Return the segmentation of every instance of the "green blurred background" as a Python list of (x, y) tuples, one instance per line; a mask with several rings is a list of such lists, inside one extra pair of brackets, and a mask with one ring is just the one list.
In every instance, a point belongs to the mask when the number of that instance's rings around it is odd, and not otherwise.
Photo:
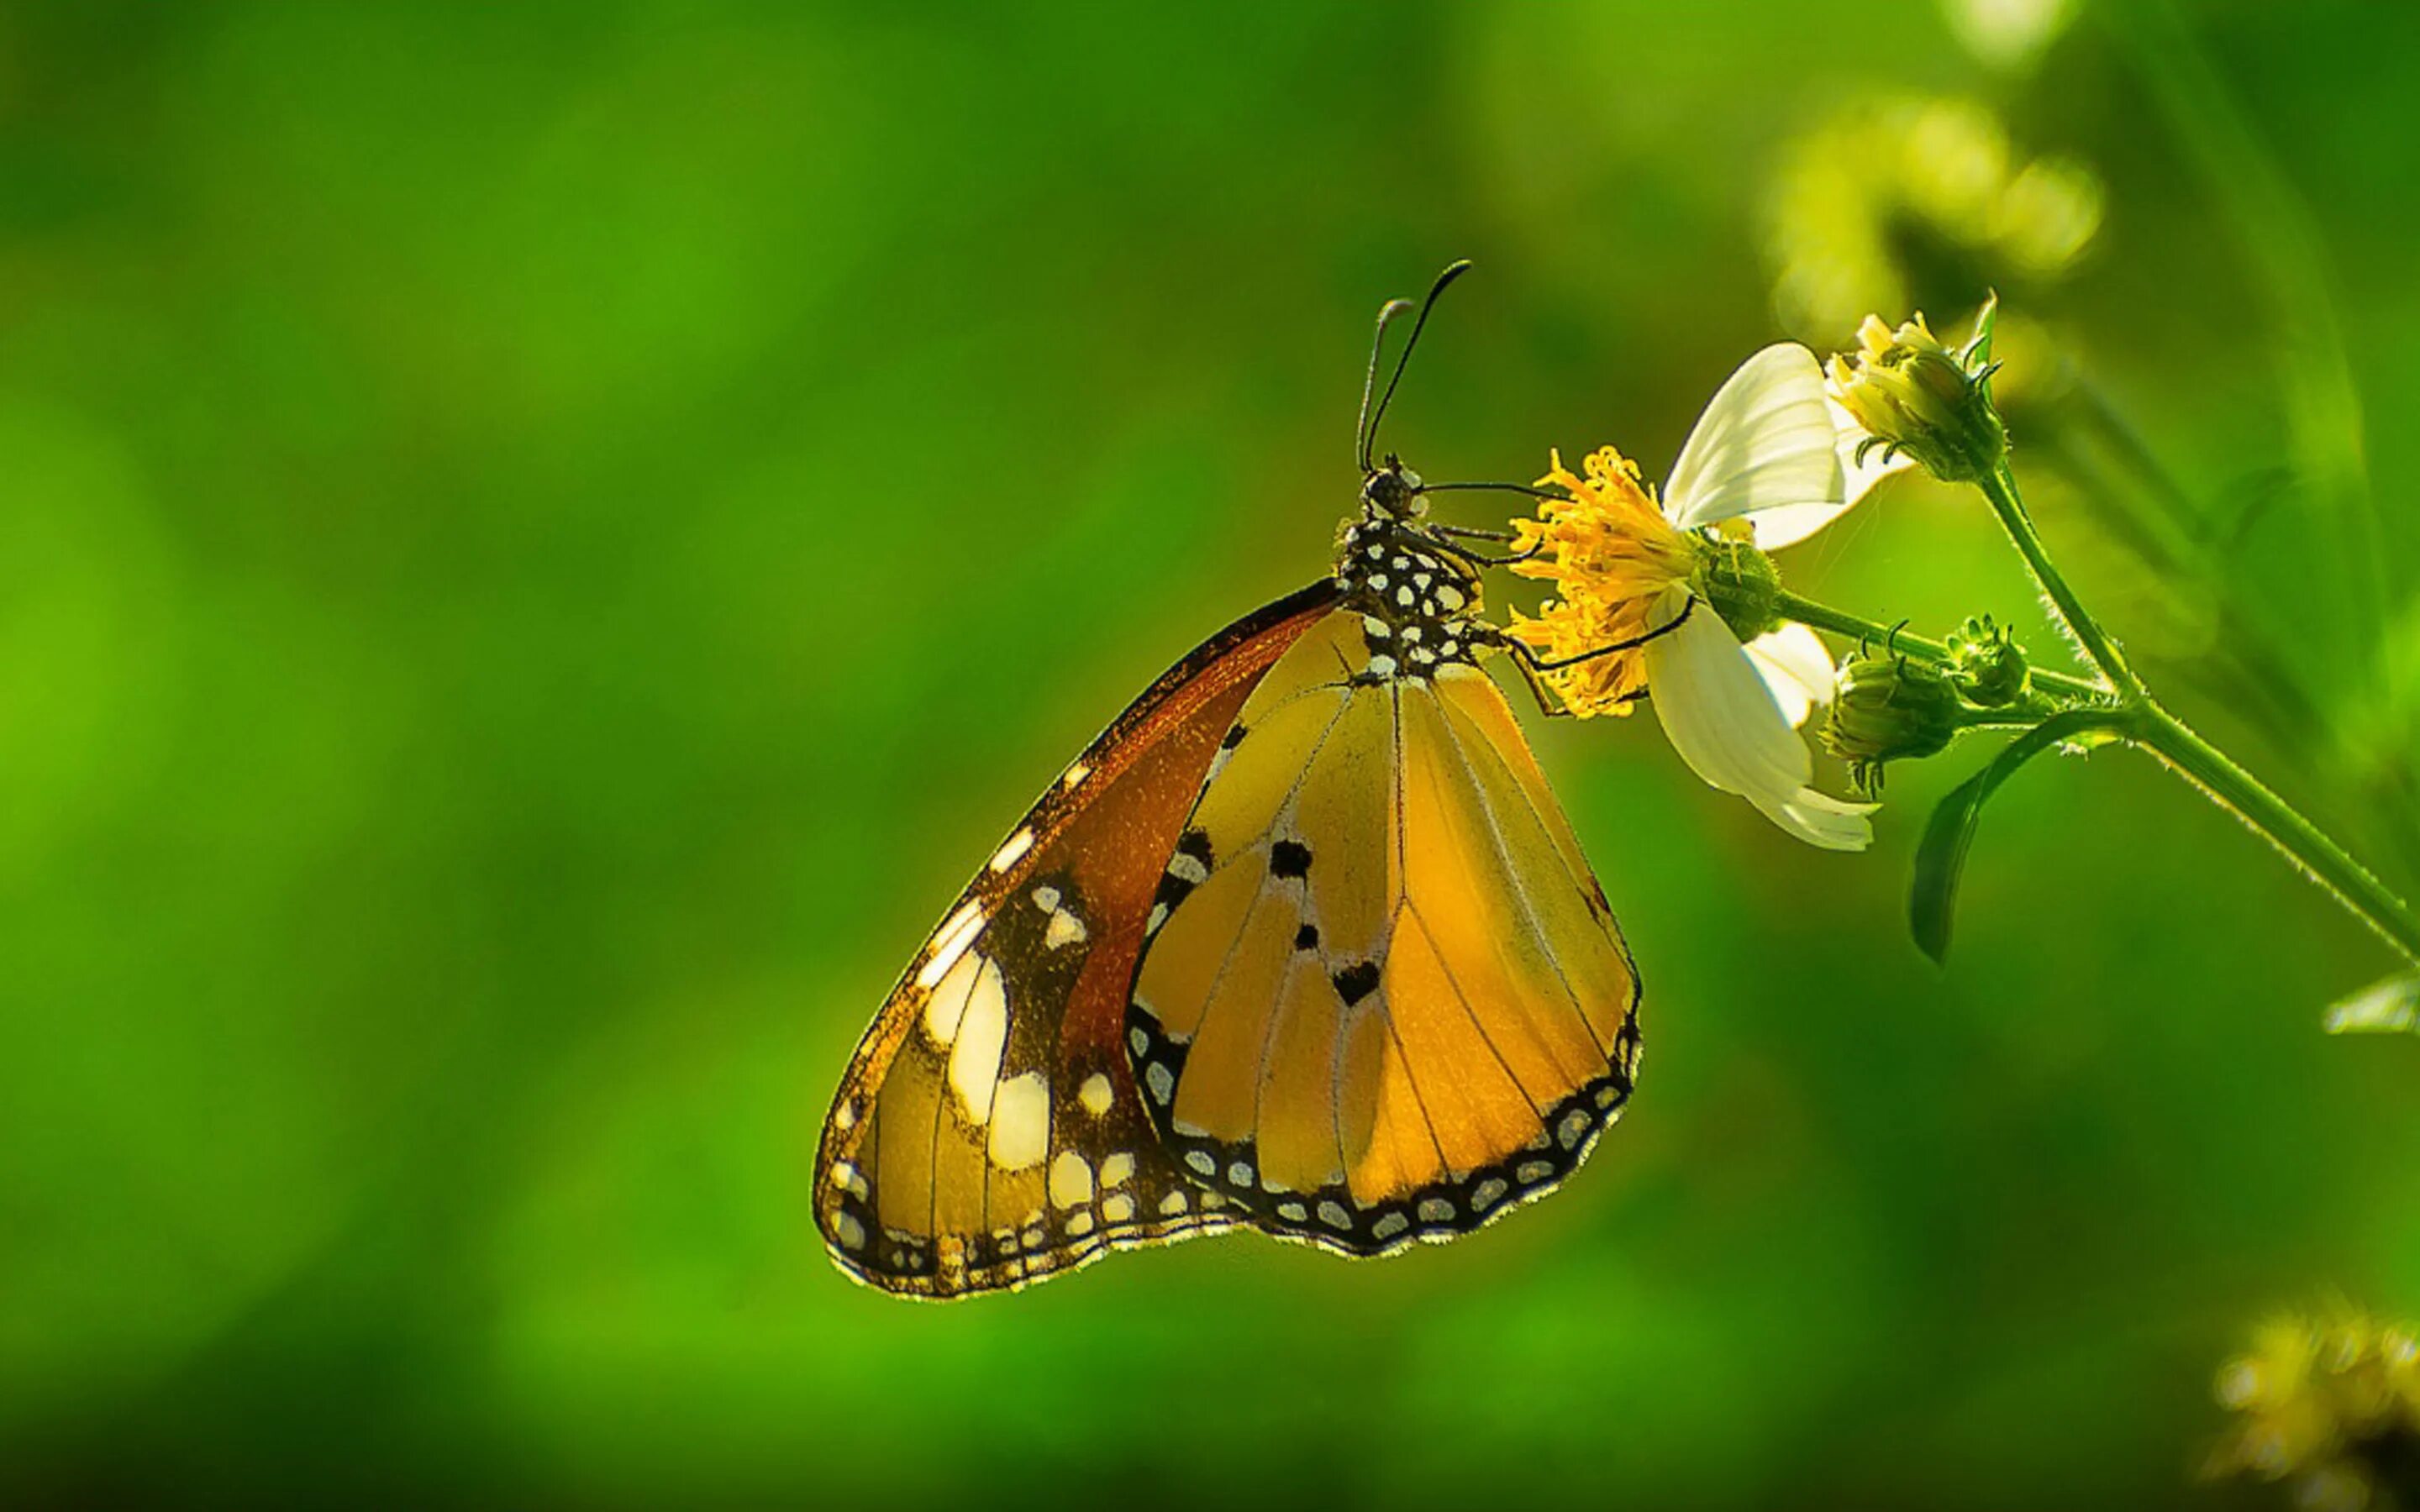
[[(1480, 261), (1435, 322), (1386, 439), (1431, 477), (1516, 477), (1607, 440), (1660, 468), (1730, 365), (1780, 334), (1837, 346), (1867, 307), (1962, 322), (1989, 285), (2011, 311), (2008, 401), (2029, 490), (2061, 560), (2175, 701), (2408, 886), (2420, 623), (2399, 606), (2420, 399), (2420, 9), (2374, 4), (1807, 6), (834, 7), (729, 4), (10, 6), (0, 39), (0, 1500), (835, 1505), (1273, 1500), (1704, 1507), (2230, 1504), (2190, 1478), (2220, 1424), (2211, 1376), (2258, 1316), (2335, 1287), (2390, 1311), (2420, 1306), (2420, 1041), (2322, 1037), (2320, 1007), (2388, 970), (2387, 953), (2232, 823), (2137, 756), (2040, 764), (1987, 815), (1947, 971), (1918, 957), (1902, 926), (1907, 857), (1928, 809), (1985, 750), (1896, 770), (1871, 854), (1816, 855), (1689, 778), (1649, 719), (1530, 726), (1648, 978), (1649, 1070), (1634, 1112), (1562, 1196), (1452, 1248), (1359, 1266), (1245, 1237), (1127, 1257), (1017, 1298), (920, 1308), (850, 1286), (824, 1261), (805, 1201), (811, 1144), (850, 1046), (923, 933), (1031, 795), (1152, 674), (1216, 626), (1313, 577), (1356, 486), (1345, 447), (1371, 314), (1457, 255)], [(1802, 592), (1932, 631), (1985, 609), (2043, 632), (2020, 572), (1974, 500), (1907, 480), (1783, 563)]]

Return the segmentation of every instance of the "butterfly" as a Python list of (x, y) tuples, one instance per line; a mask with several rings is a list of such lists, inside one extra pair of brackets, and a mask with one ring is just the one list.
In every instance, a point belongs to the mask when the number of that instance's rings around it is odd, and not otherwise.
[(1396, 301), (1381, 313), (1356, 433), (1363, 486), (1327, 576), (1224, 628), (1158, 678), (1062, 773), (990, 856), (908, 966), (855, 1053), (824, 1127), (814, 1170), (814, 1211), (832, 1258), (850, 1276), (899, 1296), (943, 1299), (1024, 1287), (1123, 1249), (1243, 1227), (1357, 1257), (1455, 1239), (1554, 1189), (1578, 1166), (1630, 1097), (1639, 1064), (1639, 976), (1609, 905), (1481, 655), (1509, 652), (1536, 688), (1537, 657), (1481, 616), (1481, 572), (1504, 563), (1471, 543), (1506, 537), (1430, 521), (1425, 484), (1392, 455), (1371, 461), (1373, 435), (1437, 296), (1468, 264), (1456, 263), (1433, 286), (1374, 413), (1370, 401)]

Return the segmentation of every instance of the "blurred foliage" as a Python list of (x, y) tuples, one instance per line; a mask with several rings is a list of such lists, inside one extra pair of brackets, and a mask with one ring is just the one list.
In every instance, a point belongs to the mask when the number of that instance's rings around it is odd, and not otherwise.
[[(2094, 204), (2087, 258), (2017, 266), (2008, 237), (2077, 244), (2085, 219), (2017, 213), (1955, 257), (1879, 242), (1856, 275), (1951, 324), (1997, 285), (2107, 412), (2010, 410), (2041, 525), (2114, 630), (2162, 647), (2186, 709), (2410, 881), (2415, 618), (2368, 609), (2354, 565), (2400, 589), (2420, 460), (2420, 196), (2412, 195), (2420, 10), (2378, 5), (1725, 7), (857, 8), (729, 3), (309, 6), (90, 0), (0, 10), (0, 1502), (799, 1504), (1218, 1499), (1286, 1487), (1388, 1504), (1484, 1496), (1614, 1505), (2158, 1505), (2226, 1495), (2187, 1485), (2216, 1422), (2206, 1376), (2253, 1316), (2327, 1283), (2405, 1311), (2420, 1294), (2420, 1041), (2315, 1033), (2318, 1007), (2384, 970), (2379, 948), (2240, 831), (2137, 759), (2046, 764), (2005, 794), (1965, 878), (1956, 964), (1936, 973), (1901, 933), (1906, 858), (1953, 765), (1897, 771), (1870, 856), (1817, 856), (1690, 779), (1647, 722), (1532, 729), (1645, 969), (1650, 1057), (1636, 1110), (1558, 1198), (1452, 1248), (1361, 1267), (1244, 1238), (1132, 1257), (1014, 1300), (918, 1309), (848, 1287), (822, 1260), (802, 1190), (814, 1131), (850, 1044), (933, 917), (1059, 763), (1184, 647), (1315, 573), (1356, 483), (1344, 452), (1370, 315), (1457, 255), (1480, 260), (1433, 328), (1388, 439), (1430, 477), (1534, 476), (1549, 448), (1617, 443), (1659, 471), (1713, 383), (1779, 328), (1767, 215), (1825, 132), (1925, 100)], [(1935, 632), (1987, 610), (2050, 645), (2017, 566), (1973, 500), (1908, 481), (1783, 562), (1795, 588)], [(2136, 583), (2204, 605), (2164, 640)]]

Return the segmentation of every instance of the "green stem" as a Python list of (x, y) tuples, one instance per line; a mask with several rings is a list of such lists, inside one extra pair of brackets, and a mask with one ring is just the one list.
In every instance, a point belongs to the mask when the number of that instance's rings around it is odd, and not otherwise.
[(2420, 964), (2420, 917), (2306, 817), (2154, 701), (2111, 638), (2101, 628), (2051, 560), (2024, 505), (2006, 458), (1978, 483), (2064, 626), (2108, 683), (2108, 692), (2125, 714), (2124, 738), (2149, 750), (2257, 832), (2413, 964)]
[[(1809, 600), (1783, 589), (1775, 595), (1775, 610), (1781, 618), (1892, 651), (1915, 660), (1941, 664), (1950, 659), (1950, 652), (1944, 643)], [(2097, 681), (2038, 669), (2030, 673), (2030, 681), (2037, 689), (2071, 701), (2109, 702), (2111, 690)]]
[(2126, 734), (2246, 823), (2412, 962), (2420, 965), (2420, 917), (2308, 819), (2179, 719), (2145, 697)]
[(2148, 698), (2148, 692), (2116, 644), (2097, 624), (2050, 558), (2018, 494), (2012, 474), (2004, 458), (1996, 469), (1978, 479), (1978, 485), (2059, 620), (2112, 690), (2128, 702)]

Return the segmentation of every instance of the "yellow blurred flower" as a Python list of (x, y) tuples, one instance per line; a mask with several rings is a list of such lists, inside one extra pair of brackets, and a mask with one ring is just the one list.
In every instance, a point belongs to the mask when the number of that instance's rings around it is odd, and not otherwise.
[(1912, 240), (1940, 246), (1967, 260), (1973, 285), (2056, 278), (2075, 264), (2098, 234), (2103, 197), (2098, 178), (2081, 163), (2048, 156), (2021, 161), (1999, 120), (1977, 100), (1949, 97), (1884, 99), (1852, 104), (1794, 140), (1785, 151), (1767, 196), (1765, 216), (1777, 313), (1787, 327), (1822, 344), (1837, 344), (1869, 309), (1907, 307), (1916, 299), (1899, 249)]
[(2256, 1331), (2251, 1350), (2223, 1365), (2215, 1385), (2218, 1401), (2242, 1418), (2203, 1467), (2206, 1477), (2249, 1474), (2270, 1481), (2291, 1481), (2299, 1505), (2355, 1512), (2381, 1512), (2411, 1505), (2420, 1479), (2420, 1337), (2409, 1322), (2386, 1322), (2339, 1302), (2319, 1316), (2288, 1315), (2271, 1319)]

